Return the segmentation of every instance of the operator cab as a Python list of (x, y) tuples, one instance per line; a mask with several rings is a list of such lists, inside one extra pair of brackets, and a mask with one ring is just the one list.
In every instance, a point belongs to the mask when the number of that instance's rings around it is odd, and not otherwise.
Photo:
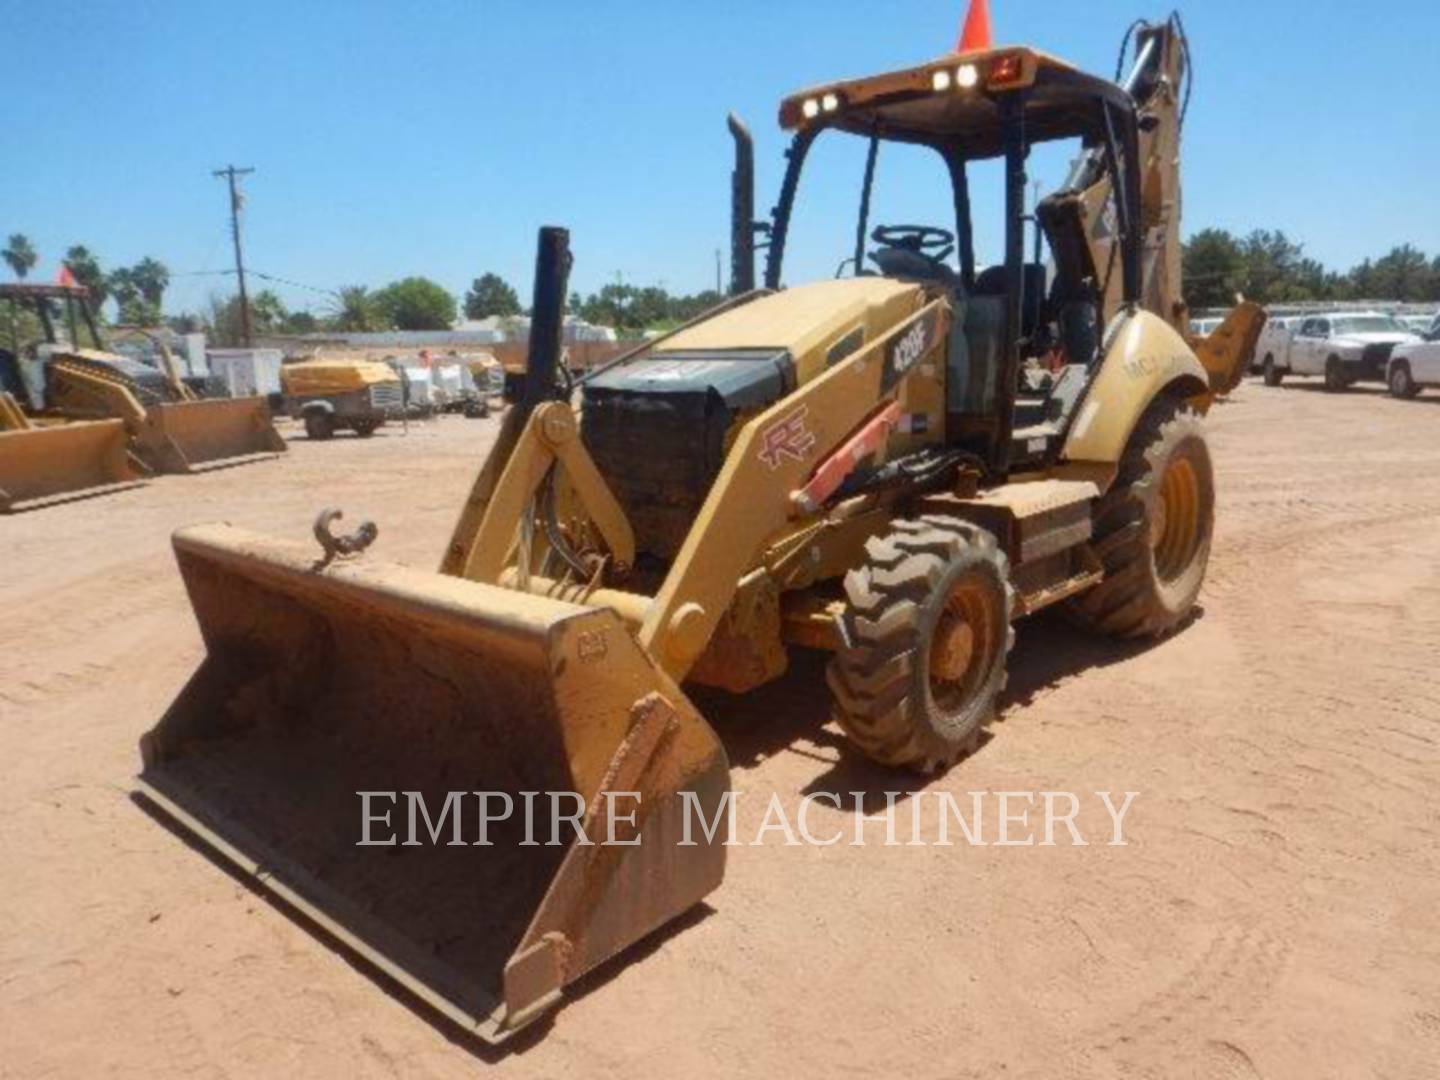
[[(1139, 195), (1137, 106), (1128, 90), (1031, 49), (1007, 48), (949, 56), (918, 68), (813, 88), (785, 99), (780, 110), (781, 127), (794, 132), (780, 198), (770, 222), (736, 224), (737, 263), (746, 257), (741, 231), (766, 238), (765, 286), (777, 290), (802, 170), (814, 143), (833, 132), (865, 140), (867, 151), (852, 250), (841, 265), (841, 274), (876, 275), (922, 284), (928, 295), (947, 297), (953, 313), (947, 360), (947, 442), (982, 456), (996, 475), (1053, 462), (1098, 364), (1106, 323), (1140, 298), (1140, 230), (1134, 219)], [(876, 174), (882, 146), (924, 147), (938, 155), (947, 173), (953, 224), (870, 222)], [(1003, 249), (989, 266), (977, 262), (971, 188), (987, 163), (998, 163), (1003, 179)], [(1026, 205), (1031, 153), (1038, 145), (1066, 140), (1078, 143), (1078, 156), (1061, 186), (1031, 208)], [(749, 136), (732, 121), (738, 144)], [(738, 146), (742, 164), (749, 147)]]

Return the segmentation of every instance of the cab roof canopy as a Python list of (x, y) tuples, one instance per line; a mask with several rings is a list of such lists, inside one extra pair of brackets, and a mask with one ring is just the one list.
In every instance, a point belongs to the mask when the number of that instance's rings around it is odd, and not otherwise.
[(860, 135), (941, 147), (959, 144), (967, 158), (991, 158), (1004, 153), (1004, 99), (1021, 91), (1026, 140), (1032, 143), (1073, 136), (1097, 141), (1104, 138), (1104, 117), (1097, 104), (1103, 101), (1130, 115), (1135, 103), (1126, 91), (1113, 82), (1087, 74), (1058, 59), (1028, 48), (1006, 47), (980, 52), (951, 55), (921, 66), (890, 73), (817, 86), (785, 98), (779, 113), (783, 129), (803, 132), (825, 126)]
[(67, 297), (84, 298), (89, 294), (85, 287), (77, 285), (44, 284), (38, 283), (0, 283), (0, 299), (11, 298), (21, 299), (44, 298), (63, 298)]

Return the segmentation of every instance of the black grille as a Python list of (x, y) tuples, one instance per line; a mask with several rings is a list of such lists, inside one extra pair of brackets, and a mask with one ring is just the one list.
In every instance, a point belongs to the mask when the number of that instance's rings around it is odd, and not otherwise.
[(1362, 354), (1362, 361), (1366, 364), (1373, 367), (1382, 367), (1387, 363), (1391, 353), (1395, 347), (1394, 343), (1374, 343), (1366, 346)]

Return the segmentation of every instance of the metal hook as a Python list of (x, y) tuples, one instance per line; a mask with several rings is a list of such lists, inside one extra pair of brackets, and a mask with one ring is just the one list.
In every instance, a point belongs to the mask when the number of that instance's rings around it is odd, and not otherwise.
[(318, 515), (313, 528), (314, 536), (324, 552), (324, 558), (320, 566), (328, 565), (334, 558), (358, 554), (368, 548), (378, 535), (378, 528), (372, 521), (363, 521), (353, 533), (336, 535), (331, 530), (332, 523), (343, 518), (343, 511), (337, 508), (326, 508)]

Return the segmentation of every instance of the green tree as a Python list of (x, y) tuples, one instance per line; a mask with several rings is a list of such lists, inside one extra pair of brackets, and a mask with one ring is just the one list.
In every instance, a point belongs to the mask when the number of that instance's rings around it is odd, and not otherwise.
[(1296, 265), (1291, 293), (1287, 299), (1298, 300), (1325, 300), (1334, 299), (1341, 287), (1339, 275), (1329, 271), (1316, 259), (1304, 258)]
[(642, 331), (666, 330), (690, 320), (719, 303), (723, 297), (712, 289), (691, 295), (673, 296), (660, 286), (639, 287), (616, 283), (604, 286), (599, 292), (582, 300), (577, 294), (571, 297), (570, 310), (589, 322), (614, 328), (621, 336), (633, 336)]
[(7, 247), (0, 253), (18, 280), (23, 281), (38, 261), (38, 256), (32, 244), (24, 234), (14, 233), (9, 236)]
[(152, 257), (147, 256), (132, 268), (133, 279), (145, 303), (158, 314), (162, 306), (164, 293), (170, 282), (169, 270), (165, 265)]
[(1232, 303), (1236, 292), (1240, 291), (1246, 277), (1246, 259), (1240, 243), (1228, 231), (1211, 228), (1195, 234), (1183, 248), (1183, 273), (1186, 301), (1192, 309), (1226, 306)]
[(199, 315), (191, 313), (182, 313), (178, 315), (168, 317), (164, 320), (164, 324), (175, 333), (181, 335), (205, 331), (206, 327), (203, 318)]
[(344, 286), (339, 290), (328, 324), (331, 329), (344, 332), (368, 332), (380, 329), (382, 324), (381, 316), (376, 307), (375, 298), (365, 286)]
[(219, 347), (237, 347), (243, 342), (243, 330), (238, 295), (225, 297), (212, 293), (207, 300), (207, 309), (201, 316), (203, 326), (210, 344)]
[(1406, 301), (1422, 301), (1428, 299), (1431, 291), (1431, 268), (1423, 253), (1408, 243), (1392, 250), (1373, 264), (1371, 284), (1375, 297), (1380, 299)]
[(1247, 299), (1262, 303), (1296, 299), (1294, 295), (1296, 273), (1303, 256), (1302, 248), (1288, 239), (1283, 231), (1253, 230), (1240, 245), (1245, 262), (1245, 275), (1240, 290)]
[(636, 304), (638, 291), (635, 287), (618, 283), (604, 285), (599, 292), (588, 297), (581, 307), (581, 317), (592, 324), (612, 327), (622, 336), (642, 329), (644, 324), (639, 318), (640, 313)]
[(517, 293), (503, 278), (493, 273), (486, 273), (474, 280), (464, 299), (464, 311), (467, 318), (477, 320), (495, 316), (517, 315), (522, 311)]
[(282, 329), (286, 334), (306, 334), (316, 331), (319, 326), (319, 320), (309, 311), (294, 311), (289, 313)]
[[(250, 301), (250, 309), (252, 333), (275, 333), (281, 331), (287, 322), (289, 314), (282, 300), (272, 290), (266, 289), (256, 294)], [(238, 305), (238, 295), (234, 301)]]
[[(133, 325), (149, 325), (155, 320), (145, 301), (139, 282), (136, 278), (134, 269), (129, 267), (120, 267), (106, 275), (106, 285), (117, 306), (117, 321), (122, 324)], [(158, 310), (152, 314), (158, 317)]]
[(67, 250), (64, 261), (77, 283), (87, 289), (91, 308), (98, 316), (109, 295), (106, 277), (95, 256), (83, 245), (74, 245)]
[(448, 330), (454, 323), (457, 309), (454, 297), (438, 284), (426, 278), (413, 276), (391, 283), (375, 295), (376, 306), (386, 324), (401, 330)]
[(160, 322), (164, 291), (169, 285), (169, 271), (163, 264), (150, 256), (130, 267), (120, 267), (105, 276), (105, 285), (118, 306), (118, 321), (124, 325), (153, 326)]

